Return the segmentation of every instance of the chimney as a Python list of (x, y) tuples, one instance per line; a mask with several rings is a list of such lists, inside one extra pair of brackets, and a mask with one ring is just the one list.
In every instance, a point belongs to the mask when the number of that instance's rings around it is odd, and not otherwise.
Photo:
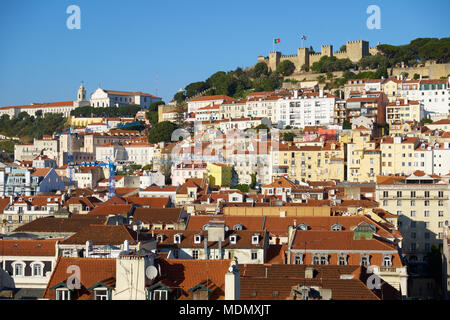
[(310, 267), (307, 267), (305, 270), (305, 279), (313, 279), (314, 277), (314, 268)]
[(323, 89), (320, 89), (319, 92), (319, 97), (322, 98), (323, 96)]
[(92, 240), (87, 240), (85, 246), (85, 256), (86, 258), (89, 254), (89, 251), (93, 250), (92, 249)]
[(239, 272), (237, 260), (236, 259), (231, 262), (231, 263), (227, 273), (225, 275), (225, 300), (240, 300), (240, 272)]
[(219, 236), (218, 243), (219, 259), (222, 259), (222, 240)]
[(123, 250), (125, 254), (129, 253), (129, 241), (127, 240), (125, 240), (123, 246)]
[(208, 238), (206, 237), (204, 237), (204, 259), (208, 260), (209, 258), (208, 252), (207, 243)]
[(294, 90), (294, 99), (297, 99), (298, 97), (298, 90)]

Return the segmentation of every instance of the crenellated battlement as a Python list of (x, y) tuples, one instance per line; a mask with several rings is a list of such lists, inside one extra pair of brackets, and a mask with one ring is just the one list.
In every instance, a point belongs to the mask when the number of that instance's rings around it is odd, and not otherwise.
[(276, 70), (277, 65), (282, 60), (289, 60), (296, 66), (296, 70), (300, 70), (303, 65), (310, 67), (315, 62), (319, 61), (324, 56), (334, 56), (334, 55), (340, 59), (348, 58), (353, 62), (357, 62), (363, 57), (375, 54), (379, 51), (374, 47), (369, 47), (368, 41), (362, 40), (353, 40), (351, 41), (346, 41), (346, 51), (338, 51), (333, 54), (333, 45), (329, 44), (321, 45), (321, 52), (314, 53), (310, 52), (308, 48), (298, 48), (297, 54), (287, 55), (282, 55), (280, 51), (270, 52), (270, 53), (268, 58), (261, 56), (258, 57), (258, 62), (264, 62), (268, 64), (269, 69)]

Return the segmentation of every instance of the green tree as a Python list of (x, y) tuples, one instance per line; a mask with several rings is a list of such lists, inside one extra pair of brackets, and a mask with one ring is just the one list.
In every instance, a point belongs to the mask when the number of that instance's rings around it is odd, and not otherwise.
[(164, 141), (166, 142), (170, 142), (171, 140), (172, 133), (177, 127), (176, 125), (168, 121), (164, 121), (156, 124), (149, 132), (148, 137), (148, 141), (151, 143), (156, 143)]
[(416, 80), (420, 79), (420, 74), (416, 73), (413, 75), (413, 79)]
[(285, 132), (283, 135), (283, 140), (286, 141), (293, 141), (295, 136), (295, 134), (291, 132)]
[(425, 124), (432, 123), (433, 121), (432, 120), (428, 118), (425, 118), (421, 121)]
[(156, 111), (157, 113), (158, 109), (158, 106), (161, 105), (165, 105), (165, 102), (163, 101), (157, 101), (152, 103), (151, 103), (148, 109), (148, 111), (154, 112)]
[(346, 48), (347, 49), (346, 45), (342, 45), (340, 48), (340, 51), (345, 52), (346, 52)]
[(251, 181), (250, 188), (253, 189), (256, 187), (257, 179), (257, 173), (255, 172), (256, 173), (252, 173), (251, 176)]
[(259, 62), (254, 66), (252, 74), (253, 78), (258, 78), (262, 76), (263, 75), (268, 75), (269, 73), (267, 64), (264, 62)]
[(343, 122), (343, 129), (345, 130), (352, 129), (352, 127), (351, 123), (347, 120), (345, 119)]
[(292, 62), (288, 60), (285, 60), (280, 63), (279, 63), (277, 67), (277, 71), (284, 76), (288, 76), (292, 74), (295, 70), (295, 66)]
[(184, 91), (181, 91), (177, 92), (174, 96), (175, 101), (178, 103), (183, 103), (181, 102), (185, 101), (186, 97)]
[(325, 76), (321, 75), (320, 74), (317, 78), (317, 81), (320, 83), (324, 83), (325, 81)]

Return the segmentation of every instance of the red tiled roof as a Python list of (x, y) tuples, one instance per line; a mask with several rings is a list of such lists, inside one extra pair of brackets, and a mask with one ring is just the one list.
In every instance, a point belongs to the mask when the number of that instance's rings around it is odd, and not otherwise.
[(101, 281), (103, 282), (108, 279), (113, 280), (112, 282), (115, 283), (116, 271), (116, 259), (104, 258), (87, 258), (65, 257), (60, 257), (58, 260), (44, 293), (43, 298), (54, 300), (55, 298), (55, 290), (49, 289), (66, 280), (72, 275), (67, 273), (68, 268), (71, 266), (78, 266), (82, 276), (80, 277), (81, 287), (78, 298), (80, 300), (89, 300), (93, 299), (94, 293), (86, 290)]
[(52, 238), (54, 239), (28, 240), (0, 240), (1, 253), (2, 257), (7, 256), (55, 256), (55, 245), (57, 241), (63, 239)]

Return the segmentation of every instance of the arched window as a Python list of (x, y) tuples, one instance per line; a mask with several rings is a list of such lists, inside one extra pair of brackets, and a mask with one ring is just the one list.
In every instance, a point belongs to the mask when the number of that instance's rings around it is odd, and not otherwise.
[(300, 223), (302, 224), (298, 225), (296, 229), (301, 230), (303, 230), (304, 231), (309, 229), (308, 225), (304, 224), (306, 223)]
[(343, 226), (337, 223), (335, 225), (334, 223), (331, 227), (331, 230), (334, 231), (339, 231), (343, 230)]
[(233, 226), (233, 230), (243, 230), (243, 225), (241, 224), (237, 224)]

